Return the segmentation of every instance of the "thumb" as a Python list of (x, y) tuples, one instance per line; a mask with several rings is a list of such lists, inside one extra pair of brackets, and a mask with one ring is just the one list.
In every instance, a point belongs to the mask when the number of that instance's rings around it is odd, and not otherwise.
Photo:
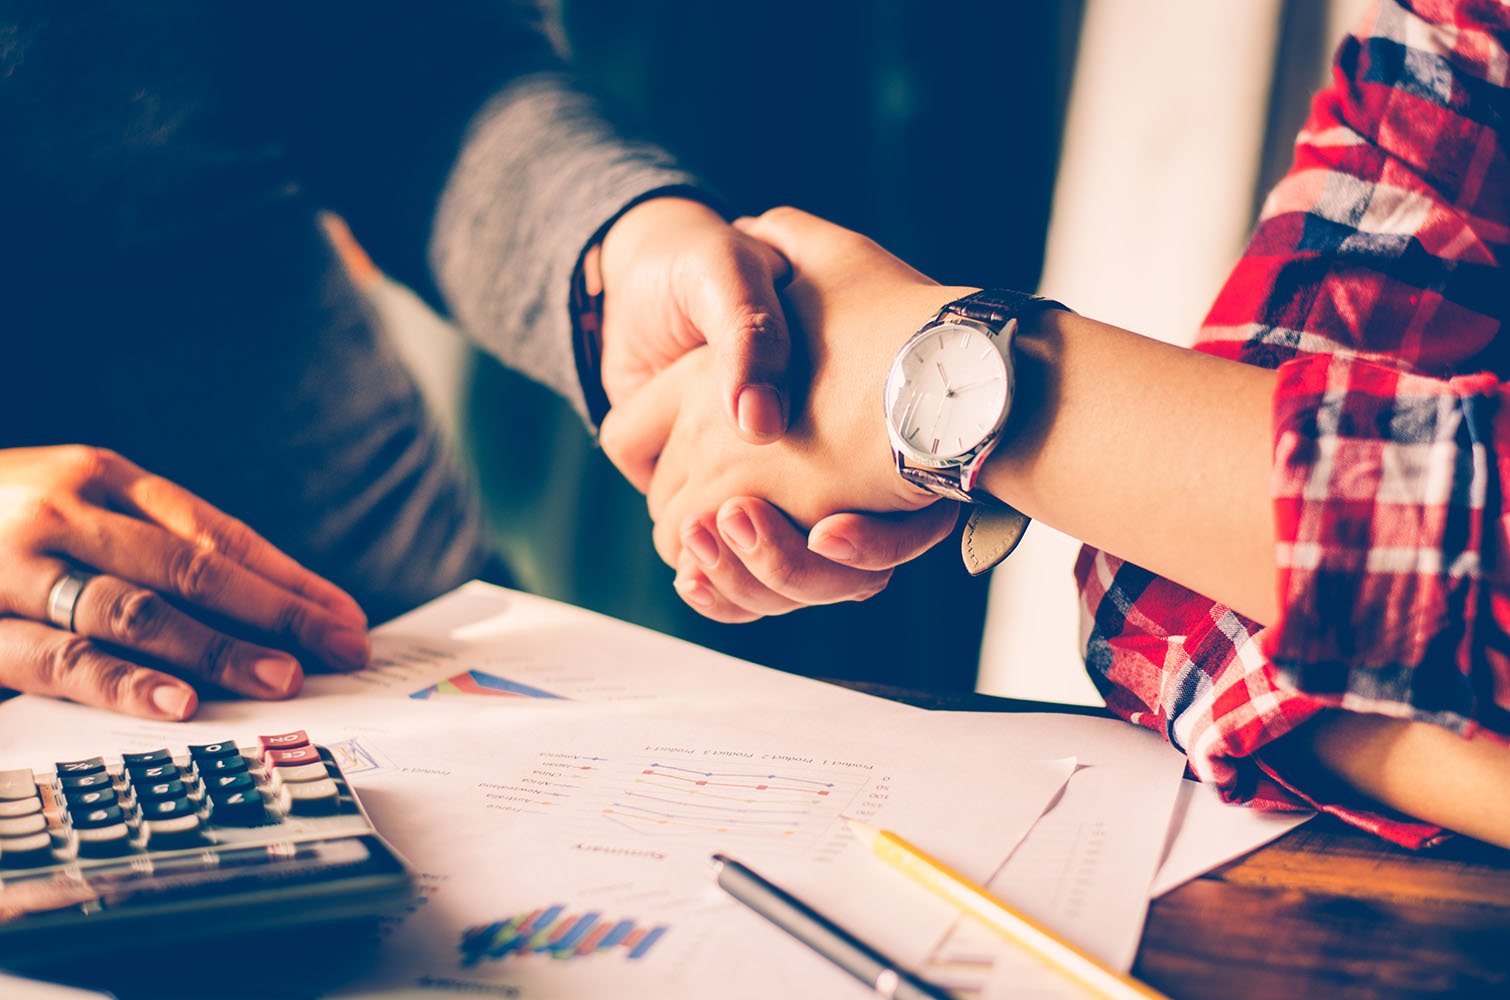
[(775, 284), (787, 271), (785, 259), (770, 247), (742, 236), (728, 251), (714, 256), (705, 267), (696, 294), (688, 297), (688, 318), (714, 352), (726, 408), (743, 438), (753, 443), (765, 443), (780, 438), (786, 431), (789, 414), (787, 380), (791, 351), (790, 332)]
[(733, 224), (735, 228), (777, 251), (796, 272), (803, 272), (832, 259), (846, 239), (863, 239), (859, 234), (796, 208), (784, 206), (771, 209), (758, 216), (737, 219)]

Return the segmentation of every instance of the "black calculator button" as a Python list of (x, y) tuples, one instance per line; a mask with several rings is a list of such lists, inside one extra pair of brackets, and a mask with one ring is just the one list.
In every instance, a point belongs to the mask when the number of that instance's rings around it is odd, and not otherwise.
[(90, 809), (101, 808), (116, 804), (118, 797), (116, 791), (112, 788), (98, 788), (94, 789), (76, 790), (71, 789), (65, 791), (65, 798), (70, 810)]
[(135, 792), (139, 801), (143, 802), (184, 798), (188, 793), (183, 781), (176, 779), (150, 784), (141, 783), (134, 786)]
[(103, 807), (88, 809), (76, 808), (70, 811), (73, 825), (78, 831), (106, 827), (124, 823), (126, 816), (119, 804), (111, 804)]
[(41, 813), (34, 813), (30, 815), (0, 819), (0, 838), (8, 838), (25, 837), (45, 832), (47, 828), (47, 818)]
[(206, 779), (224, 774), (235, 774), (244, 773), (249, 770), (248, 760), (238, 754), (234, 756), (197, 760), (195, 765), (201, 777)]
[(128, 770), (163, 764), (173, 764), (173, 759), (168, 749), (164, 748), (140, 753), (122, 753), (123, 766)]
[(94, 757), (83, 760), (68, 762), (57, 762), (56, 771), (60, 777), (92, 775), (105, 773), (106, 767), (102, 757)]
[(249, 790), (256, 787), (256, 782), (250, 773), (244, 772), (236, 774), (214, 774), (204, 778), (204, 785), (207, 792), (213, 797)]
[(0, 770), (0, 801), (21, 800), (32, 798), (38, 794), (34, 773), (28, 769)]
[(190, 755), (196, 762), (221, 758), (239, 756), (240, 750), (234, 742), (227, 741), (202, 745), (189, 745), (188, 750)]
[(171, 763), (167, 763), (129, 769), (128, 774), (133, 785), (138, 786), (149, 783), (153, 784), (179, 778), (180, 774), (179, 768)]
[(213, 795), (210, 822), (227, 825), (239, 825), (261, 823), (266, 817), (264, 800), (260, 791), (253, 789), (237, 791), (224, 795)]
[(113, 778), (107, 773), (84, 775), (64, 775), (60, 777), (60, 783), (66, 795), (73, 791), (109, 788), (113, 787)]
[(172, 819), (195, 814), (196, 810), (195, 804), (186, 798), (179, 798), (144, 802), (140, 803), (140, 808), (143, 819), (150, 821)]

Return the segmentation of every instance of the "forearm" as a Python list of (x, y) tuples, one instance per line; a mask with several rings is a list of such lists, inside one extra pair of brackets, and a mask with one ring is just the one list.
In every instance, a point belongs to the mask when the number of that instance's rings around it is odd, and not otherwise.
[[(1481, 734), (1469, 740), (1432, 724), (1340, 711), (1327, 711), (1266, 749), (1263, 756), (1309, 793), (1335, 800), (1335, 791), (1320, 783), (1337, 782), (1345, 789), (1406, 814), (1510, 849), (1510, 747)], [(1315, 776), (1309, 781), (1297, 778), (1306, 772)]]
[(1015, 417), (1022, 417), (987, 463), (984, 480), (987, 490), (1047, 524), (1206, 595), (1261, 623), (1277, 618), (1275, 535), (1271, 497), (1273, 372), (1179, 348), (1073, 314), (1053, 310), (1040, 315), (1020, 337)]
[(446, 184), (430, 239), (430, 261), (447, 305), (462, 327), (482, 346), (510, 365), (561, 393), (581, 411), (585, 409), (574, 363), (568, 306), (573, 272), (594, 235), (625, 206), (653, 190), (692, 184), (692, 176), (676, 168), (667, 154), (651, 145), (626, 138), (600, 115), (596, 101), (576, 90), (565, 75), (544, 74), (516, 82), (481, 112)]

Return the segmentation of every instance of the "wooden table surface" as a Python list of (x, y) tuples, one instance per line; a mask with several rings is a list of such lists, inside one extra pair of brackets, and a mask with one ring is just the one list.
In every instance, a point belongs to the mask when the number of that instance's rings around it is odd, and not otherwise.
[[(1461, 837), (1423, 853), (1405, 850), (1322, 815), (1263, 848), (1174, 890), (1152, 903), (1133, 973), (1177, 1000), (1310, 1000), (1314, 998), (1478, 997), (1510, 999), (1510, 852)], [(928, 708), (980, 711), (1063, 711), (1066, 707), (977, 695), (939, 695), (852, 684), (857, 689)], [(1078, 714), (1106, 714), (1096, 709), (1071, 709)]]

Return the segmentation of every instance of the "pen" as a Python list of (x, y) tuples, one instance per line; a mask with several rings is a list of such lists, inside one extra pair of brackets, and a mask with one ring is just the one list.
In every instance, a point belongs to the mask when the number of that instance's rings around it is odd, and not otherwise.
[(721, 853), (711, 857), (718, 885), (736, 899), (868, 986), (879, 996), (899, 1000), (950, 1000), (950, 994), (935, 986), (908, 973), (892, 961), (807, 905), (742, 864)]
[(846, 817), (849, 828), (881, 860), (904, 873), (1035, 956), (1094, 995), (1114, 1000), (1169, 1000), (1165, 996), (1144, 983), (1112, 969), (942, 863), (895, 834)]

